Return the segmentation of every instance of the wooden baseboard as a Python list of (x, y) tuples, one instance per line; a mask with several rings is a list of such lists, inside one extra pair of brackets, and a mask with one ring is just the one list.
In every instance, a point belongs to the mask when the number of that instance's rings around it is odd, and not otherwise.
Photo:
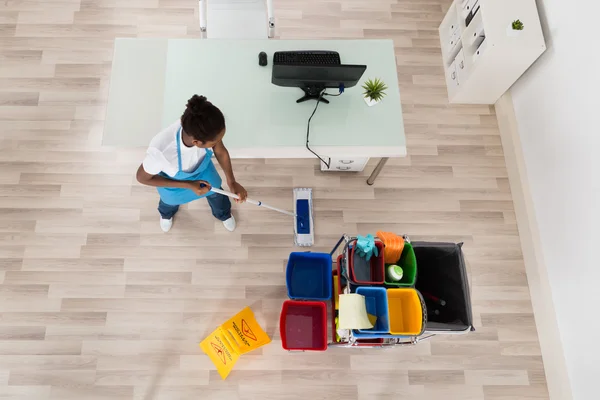
[(530, 292), (544, 365), (549, 394), (551, 399), (562, 400), (572, 400), (571, 388), (553, 301), (547, 272), (542, 250), (539, 232), (534, 210), (534, 206), (528, 183), (527, 174), (516, 117), (511, 96), (509, 91), (500, 98), (495, 106), (513, 200)]

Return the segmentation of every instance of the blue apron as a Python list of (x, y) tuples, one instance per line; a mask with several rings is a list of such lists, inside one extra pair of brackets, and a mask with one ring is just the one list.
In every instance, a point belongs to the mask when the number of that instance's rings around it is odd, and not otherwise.
[[(205, 149), (206, 153), (204, 158), (195, 170), (191, 172), (185, 172), (182, 170), (181, 151), (181, 126), (176, 134), (177, 145), (178, 171), (174, 177), (171, 177), (162, 172), (158, 174), (168, 179), (183, 181), (192, 181), (203, 180), (209, 182), (212, 187), (221, 188), (222, 181), (211, 159), (213, 153), (210, 149)], [(178, 205), (185, 204), (203, 197), (205, 197), (209, 194), (199, 196), (193, 191), (189, 189), (164, 187), (157, 187), (161, 200), (168, 205)]]

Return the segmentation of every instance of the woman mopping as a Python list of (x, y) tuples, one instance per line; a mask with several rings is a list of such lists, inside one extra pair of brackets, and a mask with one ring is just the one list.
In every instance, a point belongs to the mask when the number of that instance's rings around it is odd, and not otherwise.
[(173, 217), (181, 205), (206, 196), (214, 217), (223, 222), (224, 227), (229, 231), (234, 231), (236, 223), (231, 211), (231, 202), (227, 196), (209, 192), (212, 187), (221, 188), (222, 180), (211, 160), (213, 151), (226, 176), (229, 189), (239, 196), (242, 203), (247, 197), (247, 191), (235, 180), (229, 154), (222, 141), (226, 131), (224, 116), (221, 111), (203, 96), (194, 95), (188, 102), (181, 119), (168, 127), (153, 138), (149, 146), (145, 159), (138, 169), (136, 177), (141, 184), (157, 187), (160, 198), (158, 209), (161, 217), (160, 228), (167, 233), (173, 225)]

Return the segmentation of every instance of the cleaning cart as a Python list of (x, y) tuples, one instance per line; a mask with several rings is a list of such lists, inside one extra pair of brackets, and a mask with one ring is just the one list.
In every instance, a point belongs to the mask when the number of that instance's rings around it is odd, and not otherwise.
[[(328, 347), (385, 347), (415, 345), (420, 341), (439, 334), (463, 334), (473, 330), (471, 304), (465, 263), (461, 243), (421, 242), (411, 242), (408, 237), (379, 232), (374, 242), (378, 252), (367, 262), (356, 257), (357, 237), (343, 235), (329, 254), (323, 253), (292, 253), (287, 267), (287, 281), (290, 300), (285, 302), (281, 315), (280, 326), (283, 347), (288, 350), (324, 350)], [(341, 294), (356, 294), (364, 296), (367, 314), (375, 320), (371, 329), (337, 329)], [(403, 272), (401, 279), (393, 279), (386, 273), (390, 256), (400, 266)], [(305, 286), (318, 289), (316, 295), (310, 292)], [(296, 346), (288, 341), (293, 335)], [(300, 297), (293, 294), (298, 291), (304, 294)], [(318, 263), (311, 262), (310, 256), (313, 262), (316, 255)], [(327, 346), (323, 346), (323, 340), (327, 340)]]

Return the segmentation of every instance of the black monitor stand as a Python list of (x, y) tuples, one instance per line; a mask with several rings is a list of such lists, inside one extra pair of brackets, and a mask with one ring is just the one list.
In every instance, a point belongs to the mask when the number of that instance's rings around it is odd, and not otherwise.
[(329, 105), (329, 100), (323, 98), (322, 93), (326, 88), (323, 86), (311, 85), (313, 86), (306, 86), (301, 88), (304, 92), (306, 94), (295, 102), (299, 103), (311, 100), (313, 99), (324, 103)]

